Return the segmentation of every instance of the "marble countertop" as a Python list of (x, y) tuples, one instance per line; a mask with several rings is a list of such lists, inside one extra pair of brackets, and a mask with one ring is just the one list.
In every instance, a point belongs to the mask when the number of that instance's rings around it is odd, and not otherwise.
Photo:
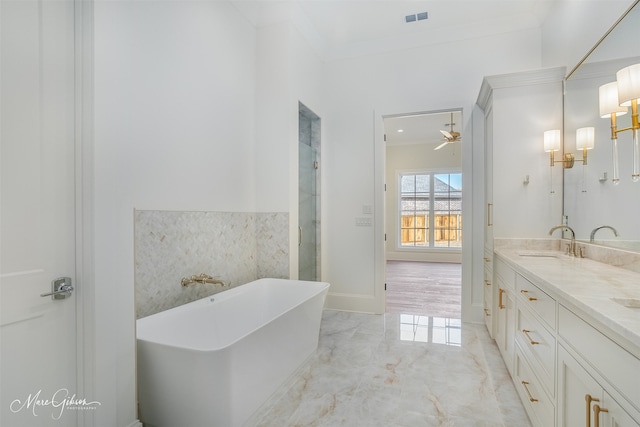
[(640, 358), (640, 306), (636, 308), (626, 307), (614, 301), (615, 299), (640, 301), (640, 273), (585, 258), (578, 258), (566, 255), (562, 252), (550, 250), (535, 250), (512, 248), (496, 248), (495, 253), (522, 275), (539, 285), (541, 288), (566, 306), (578, 309), (585, 320), (591, 318), (596, 322), (590, 322), (608, 336), (607, 329), (621, 337), (623, 340), (612, 338), (631, 353)]

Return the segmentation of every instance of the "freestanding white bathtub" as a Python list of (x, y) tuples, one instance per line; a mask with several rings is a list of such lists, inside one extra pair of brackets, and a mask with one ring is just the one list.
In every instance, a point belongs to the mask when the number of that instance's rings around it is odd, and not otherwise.
[(241, 427), (268, 398), (317, 348), (322, 309), (329, 284), (321, 282), (312, 282), (281, 279), (260, 279), (206, 298), (137, 320), (137, 339), (139, 416), (146, 426), (232, 427)]

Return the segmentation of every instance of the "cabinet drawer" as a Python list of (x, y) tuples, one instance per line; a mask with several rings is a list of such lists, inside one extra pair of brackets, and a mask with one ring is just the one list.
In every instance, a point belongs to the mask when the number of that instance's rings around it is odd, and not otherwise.
[(509, 267), (506, 263), (499, 258), (496, 257), (494, 260), (494, 267), (493, 267), (495, 274), (501, 278), (506, 286), (510, 289), (515, 289), (515, 276), (516, 274), (514, 270)]
[(551, 399), (545, 394), (541, 385), (537, 377), (533, 374), (531, 369), (526, 360), (522, 355), (519, 348), (516, 348), (515, 360), (514, 379), (516, 389), (533, 425), (543, 427), (551, 427), (555, 426), (555, 408)]
[(523, 353), (531, 362), (542, 383), (552, 397), (554, 394), (555, 362), (556, 350), (556, 341), (554, 336), (528, 311), (519, 307), (517, 311), (516, 328), (516, 340), (520, 345)]
[(636, 409), (640, 410), (640, 360), (614, 342), (563, 306), (559, 307), (559, 335), (581, 355), (605, 380), (611, 384), (630, 402), (634, 405)]
[(516, 287), (519, 300), (522, 302), (541, 318), (554, 332), (556, 328), (556, 302), (555, 300), (529, 281), (520, 275), (516, 273)]

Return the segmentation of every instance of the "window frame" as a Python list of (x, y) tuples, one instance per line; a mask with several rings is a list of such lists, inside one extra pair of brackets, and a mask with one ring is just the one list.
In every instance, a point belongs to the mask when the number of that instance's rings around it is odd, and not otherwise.
[[(397, 219), (395, 223), (396, 235), (396, 249), (400, 251), (439, 252), (461, 252), (463, 246), (435, 246), (435, 240), (436, 224), (434, 200), (435, 200), (435, 176), (446, 174), (459, 174), (463, 181), (462, 171), (461, 168), (453, 168), (407, 170), (397, 171), (396, 175), (397, 179), (397, 187), (396, 209)], [(429, 224), (427, 224), (428, 230), (428, 246), (412, 245), (403, 245), (402, 240), (403, 225), (402, 192), (402, 177), (411, 175), (429, 175), (429, 194), (428, 198), (429, 202), (428, 213)], [(463, 230), (462, 225), (460, 225), (460, 239), (462, 239), (462, 234)], [(462, 184), (459, 192), (461, 193), (460, 201), (462, 204)], [(461, 221), (463, 211), (461, 206), (460, 213), (460, 219)]]

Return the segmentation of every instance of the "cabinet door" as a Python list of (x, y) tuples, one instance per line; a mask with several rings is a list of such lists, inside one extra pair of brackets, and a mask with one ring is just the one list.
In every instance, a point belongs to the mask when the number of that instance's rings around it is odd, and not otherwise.
[(592, 418), (593, 410), (593, 404), (602, 404), (604, 392), (602, 388), (574, 358), (560, 345), (558, 347), (558, 400), (557, 405), (558, 419), (558, 426), (577, 426), (594, 426)]
[(484, 225), (485, 229), (485, 248), (493, 253), (493, 109), (491, 106), (485, 114), (485, 138), (484, 142), (485, 156), (484, 160), (485, 162), (485, 217)]
[(614, 399), (600, 386), (582, 366), (579, 362), (574, 359), (560, 344), (558, 350), (558, 425), (563, 426), (620, 427), (640, 427), (639, 423)]
[(495, 339), (510, 374), (513, 374), (513, 365), (515, 345), (515, 300), (513, 291), (506, 288), (500, 279), (498, 278), (496, 283), (498, 288), (497, 304), (495, 309), (496, 317), (496, 335)]
[[(640, 424), (635, 420), (605, 391), (603, 405), (599, 405), (607, 411), (605, 412), (601, 412), (599, 415), (599, 425), (607, 427), (638, 427)], [(592, 416), (595, 422), (597, 409), (592, 408)]]
[(495, 337), (496, 342), (502, 355), (510, 374), (513, 374), (513, 368), (515, 349), (515, 332), (516, 328), (515, 305), (516, 298), (515, 291), (516, 275), (515, 271), (504, 262), (501, 258), (496, 256), (493, 263), (494, 275), (494, 285), (495, 289), (493, 310), (495, 319), (494, 321)]

